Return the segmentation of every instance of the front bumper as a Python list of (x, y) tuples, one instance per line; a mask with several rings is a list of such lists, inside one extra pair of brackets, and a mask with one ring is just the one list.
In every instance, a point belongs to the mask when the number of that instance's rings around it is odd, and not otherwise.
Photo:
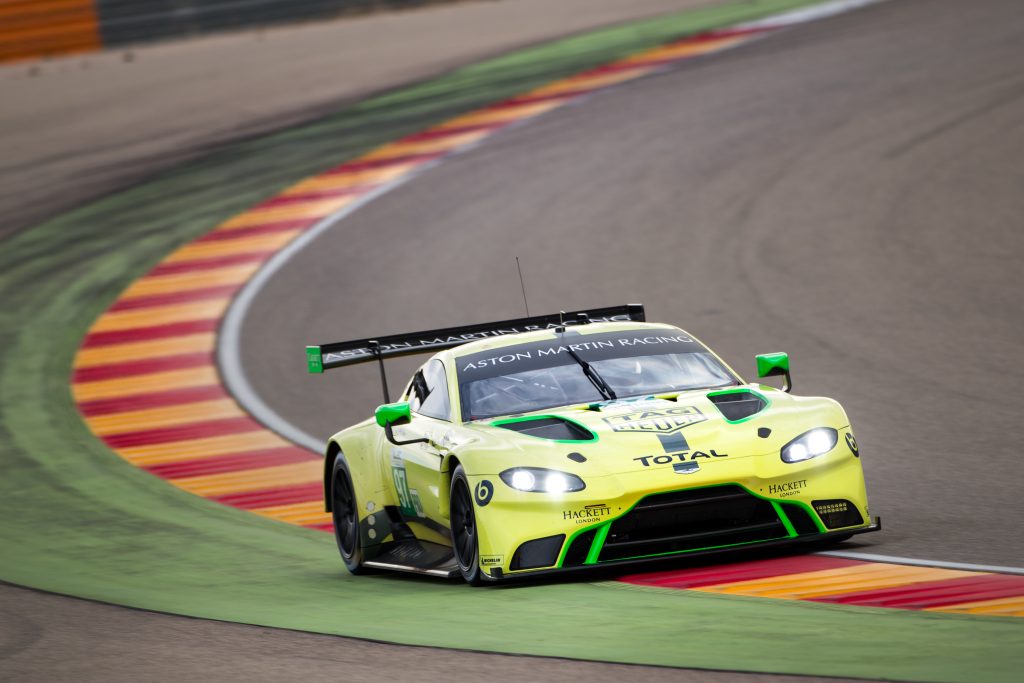
[(796, 465), (783, 464), (776, 458), (747, 457), (709, 463), (697, 477), (682, 477), (670, 467), (659, 470), (652, 468), (589, 479), (586, 490), (557, 497), (515, 491), (496, 481), (493, 498), (477, 510), (480, 533), (481, 568), (494, 579), (592, 567), (644, 562), (665, 557), (691, 556), (734, 549), (818, 541), (878, 530), (879, 525), (870, 521), (860, 458), (840, 449), (830, 455)]
[(831, 541), (836, 542), (843, 540), (852, 535), (882, 530), (881, 517), (876, 517), (866, 526), (768, 541), (757, 542), (735, 546), (692, 551), (652, 557), (627, 559), (565, 567), (550, 567), (542, 569), (505, 573), (499, 568), (493, 568), (488, 578), (491, 581), (506, 581), (551, 575), (630, 566), (675, 560), (679, 561), (682, 556), (689, 558), (711, 555), (723, 555), (757, 549), (768, 549), (777, 547), (816, 543), (826, 544)]

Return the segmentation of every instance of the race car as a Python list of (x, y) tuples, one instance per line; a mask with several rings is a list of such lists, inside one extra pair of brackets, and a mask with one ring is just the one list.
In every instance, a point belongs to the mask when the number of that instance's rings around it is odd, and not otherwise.
[[(471, 585), (523, 576), (639, 562), (753, 546), (837, 540), (881, 528), (870, 516), (858, 445), (844, 410), (832, 399), (792, 396), (788, 356), (784, 352), (756, 356), (758, 377), (783, 376), (783, 388), (747, 382), (694, 336), (672, 325), (645, 322), (643, 305), (629, 305), (306, 347), (308, 370), (313, 373), (362, 362), (379, 362), (385, 403), (370, 418), (331, 436), (326, 451), (323, 491), (343, 563), (354, 574), (383, 569), (465, 579)], [(433, 351), (433, 356), (414, 373), (397, 402), (390, 402), (384, 359)]]

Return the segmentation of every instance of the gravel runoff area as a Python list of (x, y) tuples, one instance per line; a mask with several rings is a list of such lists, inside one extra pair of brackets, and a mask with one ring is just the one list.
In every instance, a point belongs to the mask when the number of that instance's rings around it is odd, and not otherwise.
[(504, 0), (463, 2), (314, 23), (247, 31), (45, 61), (16, 63), (0, 68), (0, 150), (0, 238), (229, 142), (306, 121), (337, 110), (372, 93), (415, 81), (518, 47), (616, 23), (713, 4), (713, 0)]

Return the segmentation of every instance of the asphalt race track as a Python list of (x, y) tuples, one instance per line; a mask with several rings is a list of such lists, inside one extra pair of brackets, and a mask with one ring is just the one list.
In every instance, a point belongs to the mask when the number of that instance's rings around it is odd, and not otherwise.
[(5, 680), (44, 680), (147, 681), (184, 680), (248, 681), (323, 680), (364, 681), (379, 679), (386, 662), (387, 681), (438, 681), (457, 676), (500, 681), (558, 681), (585, 680), (597, 683), (614, 683), (632, 678), (655, 683), (725, 683), (739, 680), (745, 683), (813, 683), (818, 680), (839, 683), (848, 679), (674, 669), (545, 658), (448, 651), (434, 648), (407, 647), (328, 636), (156, 614), (44, 594), (0, 584), (6, 623), (0, 623), (0, 647)]
[[(622, 86), (508, 130), (422, 174), (341, 221), (282, 269), (260, 293), (243, 326), (245, 371), (263, 400), (301, 429), (318, 437), (366, 416), (380, 400), (376, 368), (363, 367), (316, 377), (304, 373), (301, 347), (309, 343), (518, 316), (524, 312), (513, 256), (520, 256), (532, 313), (642, 301), (651, 319), (676, 323), (700, 337), (750, 378), (755, 353), (786, 349), (793, 359), (796, 393), (835, 396), (850, 413), (863, 453), (873, 513), (884, 517), (885, 531), (848, 544), (850, 550), (935, 560), (1023, 567), (1020, 529), (1024, 514), (1015, 489), (1024, 472), (1013, 441), (1023, 400), (1015, 390), (1023, 373), (1015, 356), (1024, 326), (1019, 268), (1024, 92), (1021, 70), (1024, 16), (1014, 1), (899, 0), (766, 37), (755, 43)], [(410, 648), (132, 611), (0, 585), (0, 662), (20, 680), (66, 676), (107, 681), (134, 670), (134, 680), (189, 676), (232, 680), (282, 677), (367, 679), (385, 659), (394, 678), (424, 680), (450, 673), (499, 680), (621, 679), (725, 681), (748, 675), (635, 667)], [(406, 379), (417, 360), (389, 365), (393, 386)], [(756, 680), (789, 681), (783, 676), (748, 676)]]
[[(520, 316), (524, 310), (513, 256), (522, 261), (531, 312), (551, 312), (637, 301), (646, 304), (649, 319), (676, 323), (704, 340), (749, 377), (755, 353), (786, 349), (793, 359), (796, 393), (833, 396), (847, 408), (863, 450), (872, 513), (882, 515), (886, 531), (847, 545), (862, 551), (924, 559), (1022, 566), (1024, 510), (1018, 492), (1024, 473), (1015, 427), (1022, 411), (1020, 350), (1024, 319), (1020, 270), (1024, 124), (1021, 36), (1024, 22), (1018, 3), (902, 0), (776, 34), (744, 47), (626, 85), (512, 130), (411, 180), (343, 220), (285, 266), (262, 291), (242, 328), (245, 370), (260, 396), (291, 423), (320, 438), (367, 415), (381, 398), (374, 366), (317, 376), (304, 375), (301, 348), (314, 343)], [(393, 383), (404, 382), (417, 360), (392, 368)]]

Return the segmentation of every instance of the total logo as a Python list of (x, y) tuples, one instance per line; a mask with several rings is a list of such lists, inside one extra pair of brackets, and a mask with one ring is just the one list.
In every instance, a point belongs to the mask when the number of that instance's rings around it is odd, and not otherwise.
[(640, 463), (644, 468), (659, 465), (667, 465), (673, 463), (693, 461), (700, 459), (724, 458), (729, 457), (726, 453), (719, 453), (712, 448), (709, 452), (699, 451), (686, 451), (672, 454), (643, 456), (632, 459)]

